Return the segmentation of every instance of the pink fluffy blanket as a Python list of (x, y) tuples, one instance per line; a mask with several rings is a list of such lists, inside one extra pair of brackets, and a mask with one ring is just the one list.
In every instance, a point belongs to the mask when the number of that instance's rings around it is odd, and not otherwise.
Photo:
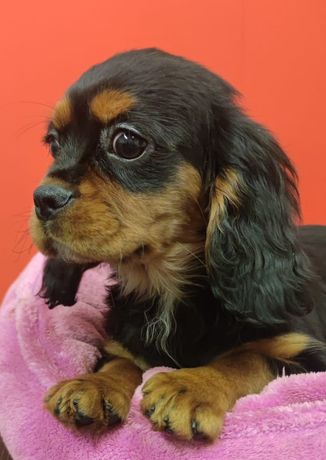
[[(71, 432), (62, 426), (42, 408), (42, 399), (46, 389), (61, 379), (92, 369), (99, 355), (97, 349), (105, 337), (104, 324), (107, 309), (103, 301), (105, 294), (104, 286), (108, 273), (108, 267), (102, 266), (89, 271), (84, 275), (78, 297), (78, 304), (73, 307), (58, 307), (50, 312), (42, 299), (35, 294), (39, 291), (44, 260), (41, 255), (37, 255), (9, 290), (0, 313), (0, 432), (14, 460), (91, 460), (202, 459), (238, 459), (260, 460), (269, 459), (296, 459), (326, 460), (326, 373), (320, 373), (279, 378), (270, 384), (262, 394), (249, 396), (239, 400), (233, 411), (227, 415), (225, 425), (219, 440), (211, 445), (196, 443), (187, 444), (176, 440), (167, 435), (152, 431), (148, 420), (139, 411), (140, 389), (136, 390), (128, 422), (123, 426), (115, 429), (98, 438)], [(145, 380), (151, 375), (161, 369), (154, 369), (144, 375)]]

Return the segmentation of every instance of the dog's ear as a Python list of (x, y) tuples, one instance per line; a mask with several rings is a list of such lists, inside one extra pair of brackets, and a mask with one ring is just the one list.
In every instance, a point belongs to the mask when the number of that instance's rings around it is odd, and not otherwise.
[(60, 259), (48, 259), (45, 264), (43, 275), (42, 286), (39, 295), (46, 300), (47, 305), (52, 309), (58, 305), (70, 306), (76, 304), (76, 296), (83, 273), (89, 268), (95, 266), (95, 264), (79, 264), (67, 263)]
[(210, 182), (209, 215), (206, 240), (206, 263), (212, 292), (225, 308), (236, 316), (245, 320), (268, 324), (276, 324), (286, 319), (289, 314), (305, 314), (311, 307), (310, 300), (305, 297), (305, 285), (312, 277), (307, 258), (298, 246), (295, 222), (299, 214), (295, 171), (289, 160), (273, 137), (261, 126), (239, 113), (227, 128), (213, 144), (218, 150), (211, 153), (214, 157), (210, 162)]

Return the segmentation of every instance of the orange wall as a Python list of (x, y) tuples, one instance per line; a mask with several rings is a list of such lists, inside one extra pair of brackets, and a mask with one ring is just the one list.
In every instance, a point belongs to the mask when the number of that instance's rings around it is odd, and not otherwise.
[(0, 281), (0, 297), (34, 252), (26, 234), (28, 213), (32, 205), (32, 191), (40, 180), (49, 160), (47, 152), (40, 142), (45, 122), (53, 104), (71, 82), (87, 67), (108, 57), (113, 53), (131, 48), (154, 46), (200, 61), (233, 83), (244, 95), (243, 102), (249, 113), (269, 127), (277, 136), (297, 166), (301, 182), (300, 186), (304, 219), (308, 223), (326, 223), (326, 0), (125, 0), (121, 1), (97, 0), (90, 2), (79, 0), (48, 2), (44, 0), (17, 1), (13, 0), (2, 5), (0, 21), (1, 70), (0, 127), (1, 168), (0, 193), (1, 200)]

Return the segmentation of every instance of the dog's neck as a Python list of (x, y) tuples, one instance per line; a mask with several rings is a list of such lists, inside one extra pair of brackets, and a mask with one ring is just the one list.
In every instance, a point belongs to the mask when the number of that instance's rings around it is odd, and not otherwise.
[(120, 263), (117, 268), (120, 281), (122, 294), (127, 295), (133, 294), (140, 299), (149, 299), (155, 297), (164, 297), (168, 295), (181, 302), (183, 295), (183, 286), (187, 285), (193, 277), (196, 268), (199, 263), (203, 263), (200, 258), (203, 248), (203, 242), (197, 242), (185, 243), (177, 242), (157, 252), (144, 249), (143, 252), (127, 259)]
[(120, 282), (121, 296), (132, 295), (140, 301), (146, 301), (150, 304), (155, 301), (158, 306), (154, 316), (147, 322), (144, 337), (147, 343), (155, 342), (163, 351), (167, 352), (167, 341), (169, 336), (174, 333), (176, 327), (174, 314), (177, 304), (185, 301), (186, 292), (190, 290), (189, 287), (195, 283), (194, 279), (198, 277), (198, 273), (203, 272), (204, 262), (202, 258), (204, 242), (198, 236), (197, 241), (187, 242), (176, 242), (158, 251), (144, 250), (122, 262), (117, 268), (117, 274)]

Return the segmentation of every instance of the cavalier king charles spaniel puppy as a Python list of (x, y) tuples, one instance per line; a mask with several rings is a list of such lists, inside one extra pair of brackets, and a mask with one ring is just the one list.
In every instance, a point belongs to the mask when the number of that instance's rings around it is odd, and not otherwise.
[(297, 227), (299, 211), (295, 169), (278, 143), (266, 129), (249, 118), (237, 104), (237, 93), (228, 83), (200, 65), (155, 49), (145, 49), (123, 53), (91, 68), (79, 78), (56, 104), (44, 139), (54, 159), (45, 178), (34, 194), (35, 205), (31, 221), (31, 233), (37, 247), (47, 256), (41, 293), (50, 306), (75, 304), (79, 282), (84, 271), (102, 262), (109, 263), (115, 270), (116, 285), (108, 291), (107, 303), (110, 307), (107, 330), (107, 341), (103, 346), (103, 358), (94, 372), (60, 382), (49, 390), (45, 398), (45, 406), (61, 422), (70, 426), (100, 430), (126, 420), (132, 396), (145, 370), (155, 366), (171, 366), (176, 370), (156, 374), (143, 385), (142, 410), (156, 430), (166, 431), (184, 440), (199, 439), (214, 440), (220, 432), (225, 414), (240, 397), (261, 391), (277, 375), (326, 370), (326, 226)]

